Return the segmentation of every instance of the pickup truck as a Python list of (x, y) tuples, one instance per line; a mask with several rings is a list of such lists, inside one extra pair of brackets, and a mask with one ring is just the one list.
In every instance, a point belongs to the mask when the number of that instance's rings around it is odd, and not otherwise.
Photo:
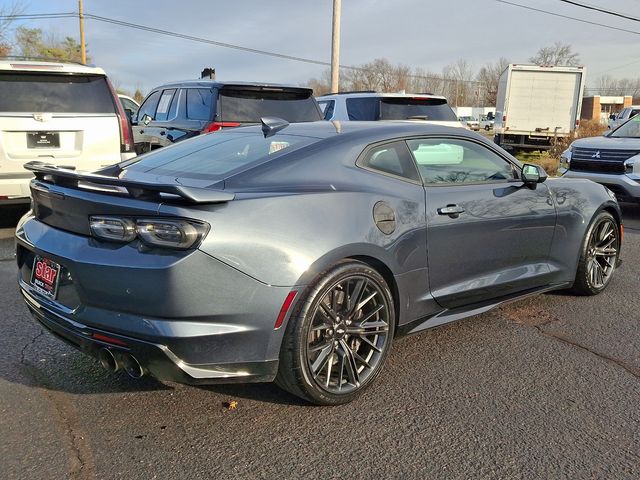
[(636, 105), (634, 106), (630, 106), (625, 108), (617, 114), (610, 115), (608, 125), (608, 129), (613, 130), (631, 118), (640, 113), (640, 105)]

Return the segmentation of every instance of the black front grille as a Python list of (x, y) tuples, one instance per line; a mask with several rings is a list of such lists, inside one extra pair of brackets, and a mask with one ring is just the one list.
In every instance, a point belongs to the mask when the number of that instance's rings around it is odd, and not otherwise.
[(583, 161), (571, 159), (570, 170), (586, 172), (596, 172), (612, 174), (623, 174), (626, 170), (624, 163), (620, 162)]
[(626, 169), (624, 162), (628, 159), (640, 153), (640, 151), (634, 150), (619, 150), (609, 149), (581, 148), (577, 147), (573, 149), (571, 158), (570, 169), (575, 171), (596, 172), (619, 174), (624, 173)]

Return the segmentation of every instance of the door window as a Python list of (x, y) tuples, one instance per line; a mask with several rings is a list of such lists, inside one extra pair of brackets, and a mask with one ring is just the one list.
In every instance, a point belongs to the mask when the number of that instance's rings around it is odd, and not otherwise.
[(139, 121), (141, 121), (145, 114), (153, 118), (154, 116), (157, 105), (160, 98), (160, 90), (155, 92), (151, 93), (143, 103), (140, 108), (137, 115)]
[(514, 165), (487, 148), (473, 142), (455, 139), (430, 139), (416, 139), (407, 141), (410, 150), (414, 157), (423, 180), (427, 184), (467, 184), (515, 180)]
[(157, 121), (167, 121), (169, 118), (169, 112), (172, 100), (175, 94), (176, 89), (169, 89), (163, 91), (158, 103), (155, 119)]

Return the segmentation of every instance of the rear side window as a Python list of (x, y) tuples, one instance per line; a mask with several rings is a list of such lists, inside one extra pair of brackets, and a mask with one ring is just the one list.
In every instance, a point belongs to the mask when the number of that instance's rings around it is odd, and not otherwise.
[(96, 75), (68, 75), (24, 73), (0, 73), (0, 111), (7, 112), (37, 112), (60, 113), (87, 113), (91, 114), (108, 113), (115, 113), (115, 106), (113, 98), (104, 76)]
[(143, 172), (154, 175), (166, 175), (181, 178), (190, 178), (216, 180), (229, 174), (255, 164), (259, 164), (317, 141), (317, 138), (290, 135), (277, 135), (265, 138), (262, 132), (246, 133), (235, 133), (222, 131), (212, 135), (204, 135), (190, 141), (176, 144), (169, 149), (161, 149), (148, 155), (142, 156), (139, 161), (127, 167), (127, 170)]
[(187, 114), (187, 118), (191, 120), (211, 120), (212, 94), (211, 89), (193, 89), (187, 89), (187, 108), (186, 106)]
[(332, 118), (334, 110), (335, 104), (335, 100), (325, 100), (323, 101), (318, 101), (318, 104), (320, 108), (323, 115), (324, 120), (329, 120)]
[(415, 182), (420, 182), (420, 177), (411, 154), (409, 151), (405, 142), (395, 142), (387, 144), (376, 146), (367, 151), (363, 158), (358, 161), (358, 165), (366, 168), (395, 176), (402, 177)]
[(157, 91), (150, 94), (140, 107), (137, 116), (141, 121), (145, 114), (153, 118), (160, 98), (160, 91)]
[(368, 97), (366, 98), (346, 98), (346, 104), (349, 120), (358, 121), (368, 121), (379, 120), (379, 109), (380, 97)]
[(244, 123), (259, 123), (261, 118), (265, 116), (273, 116), (281, 118), (289, 122), (296, 122), (317, 121), (322, 119), (316, 102), (309, 92), (302, 90), (285, 90), (281, 89), (267, 90), (260, 90), (223, 88), (219, 90), (217, 120)]

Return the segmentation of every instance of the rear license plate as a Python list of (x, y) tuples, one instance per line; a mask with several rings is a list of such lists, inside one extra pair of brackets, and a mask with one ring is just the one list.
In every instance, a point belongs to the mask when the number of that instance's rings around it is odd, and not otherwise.
[(27, 132), (27, 148), (59, 148), (60, 145), (59, 134), (58, 132)]
[(46, 258), (39, 256), (35, 256), (31, 277), (31, 284), (37, 291), (50, 298), (55, 299), (57, 292), (58, 282), (59, 284), (60, 265)]

